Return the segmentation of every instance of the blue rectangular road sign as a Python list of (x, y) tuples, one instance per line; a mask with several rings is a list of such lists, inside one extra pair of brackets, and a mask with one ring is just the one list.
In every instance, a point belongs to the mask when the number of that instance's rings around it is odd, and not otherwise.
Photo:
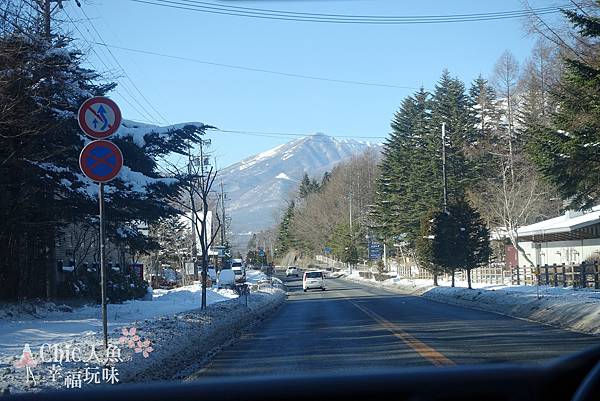
[(375, 242), (370, 242), (368, 247), (369, 259), (370, 260), (374, 260), (381, 259), (381, 258), (383, 254), (383, 247), (381, 243)]

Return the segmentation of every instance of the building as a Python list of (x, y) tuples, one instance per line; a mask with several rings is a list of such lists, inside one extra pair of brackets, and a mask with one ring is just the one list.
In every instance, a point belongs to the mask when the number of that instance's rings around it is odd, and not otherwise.
[[(91, 224), (68, 224), (61, 226), (55, 241), (55, 252), (57, 264), (64, 266), (64, 271), (73, 271), (74, 268), (78, 268), (86, 264), (91, 266), (99, 263), (99, 230), (97, 225)], [(119, 266), (123, 267), (127, 266), (133, 262), (131, 253), (127, 246), (119, 246), (115, 244), (107, 238), (105, 241), (105, 259), (108, 266)]]
[[(587, 211), (567, 211), (561, 216), (518, 228), (519, 242), (526, 254), (535, 265), (570, 264), (579, 264), (586, 261), (600, 260), (600, 204)], [(507, 250), (507, 262), (513, 267), (516, 259), (517, 265), (524, 266), (526, 262), (508, 245)]]

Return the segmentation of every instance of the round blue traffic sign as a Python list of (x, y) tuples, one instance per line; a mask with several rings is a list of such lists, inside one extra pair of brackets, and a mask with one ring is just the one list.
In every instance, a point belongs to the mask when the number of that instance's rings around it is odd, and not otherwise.
[(80, 168), (85, 175), (94, 181), (104, 183), (112, 180), (118, 175), (123, 165), (123, 157), (119, 148), (111, 142), (104, 140), (97, 140), (91, 142), (82, 149), (79, 160)]

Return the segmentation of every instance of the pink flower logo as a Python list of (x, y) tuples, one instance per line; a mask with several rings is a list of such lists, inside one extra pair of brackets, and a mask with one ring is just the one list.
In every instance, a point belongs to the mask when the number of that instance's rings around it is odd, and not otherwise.
[(137, 328), (133, 327), (129, 329), (125, 328), (122, 329), (122, 335), (119, 339), (119, 343), (123, 344), (127, 344), (128, 348), (135, 348), (135, 343), (140, 340), (140, 337), (136, 334)]
[(142, 353), (144, 358), (148, 358), (150, 353), (153, 351), (153, 347), (151, 345), (151, 341), (147, 339), (143, 339), (137, 334), (137, 329), (133, 327), (129, 329), (125, 328), (122, 329), (122, 335), (119, 339), (119, 343), (126, 344), (128, 348), (133, 349), (135, 353)]
[(153, 349), (150, 341), (146, 339), (147, 340), (141, 341), (141, 340), (137, 342), (137, 346), (134, 351), (136, 352), (134, 353), (138, 353), (142, 352), (144, 358), (148, 358), (151, 351), (152, 353)]
[(35, 367), (37, 364), (37, 360), (36, 362), (33, 358), (31, 350), (29, 344), (25, 344), (22, 354), (22, 355), (21, 359), (13, 363), (16, 368), (21, 368), (25, 367), (28, 368)]

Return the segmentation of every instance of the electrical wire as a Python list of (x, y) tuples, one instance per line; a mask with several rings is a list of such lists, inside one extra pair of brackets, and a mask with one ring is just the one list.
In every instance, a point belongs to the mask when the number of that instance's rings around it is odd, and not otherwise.
[[(397, 17), (371, 16), (367, 18), (347, 15), (339, 18), (333, 14), (324, 18), (316, 14), (304, 13), (290, 14), (273, 10), (252, 9), (257, 11), (238, 10), (224, 7), (234, 7), (212, 4), (214, 6), (198, 5), (205, 2), (198, 2), (183, 0), (176, 1), (170, 0), (129, 0), (137, 3), (183, 10), (187, 10), (212, 14), (236, 16), (260, 19), (305, 22), (313, 22), (343, 24), (377, 24), (392, 25), (425, 24), (463, 22), (487, 21), (527, 17), (532, 15), (532, 10), (520, 10), (491, 13), (444, 15), (436, 16), (413, 16)], [(561, 11), (560, 7), (546, 7), (533, 9), (538, 15), (553, 14)], [(566, 5), (562, 9), (568, 9), (574, 7)]]
[(316, 76), (278, 71), (244, 66), (240, 65), (227, 64), (208, 61), (189, 57), (172, 55), (162, 53), (154, 51), (145, 50), (132, 48), (97, 42), (90, 42), (93, 44), (143, 54), (156, 56), (191, 62), (208, 65), (233, 69), (264, 73), (289, 77), (347, 84), (369, 86), (415, 90), (419, 90), (421, 87), (411, 86), (405, 86), (392, 84), (338, 79)]
[[(300, 138), (315, 135), (311, 133), (298, 133), (276, 132), (253, 131), (233, 130), (228, 130), (216, 128), (215, 129), (211, 129), (208, 131), (216, 131), (224, 133), (228, 133), (253, 136), (271, 137), (275, 138), (286, 137), (295, 137)], [(331, 137), (339, 138), (361, 140), (369, 139), (376, 140), (387, 139), (383, 136), (354, 136), (334, 135)]]
[[(130, 102), (128, 98), (121, 93), (117, 88), (115, 92), (120, 95), (123, 100), (137, 113), (145, 119), (147, 118), (153, 120), (153, 124), (157, 124), (159, 122), (152, 117), (152, 116), (135, 97), (132, 93), (127, 86), (121, 83), (121, 86), (133, 101), (137, 103), (144, 112), (141, 112), (134, 104)], [(95, 42), (87, 40), (86, 35), (80, 30), (78, 26), (68, 12), (63, 8), (63, 12), (67, 17), (71, 24), (77, 31), (80, 35), (83, 41), (89, 43), (93, 43)], [(105, 62), (103, 57), (93, 48), (95, 47), (90, 47), (90, 49), (96, 56), (96, 57), (107, 70), (108, 71), (113, 70), (113, 67), (109, 67), (107, 62)], [(91, 36), (91, 32), (87, 31)]]
[[(380, 20), (433, 19), (461, 18), (468, 17), (479, 17), (492, 16), (509, 15), (523, 12), (523, 10), (478, 13), (458, 14), (434, 15), (391, 16), (373, 15), (360, 15), (338, 14), (295, 12), (280, 10), (267, 9), (227, 5), (211, 2), (195, 0), (177, 0), (180, 2), (198, 6), (209, 6), (213, 9), (230, 10), (244, 10), (242, 11), (264, 14), (285, 14), (293, 16), (321, 17), (332, 18), (365, 19)], [(570, 6), (566, 5), (560, 6), (547, 6), (534, 9), (533, 11), (542, 11), (555, 10), (562, 7), (577, 7), (577, 3)], [(161, 2), (168, 3), (174, 2), (173, 0), (153, 0)]]
[[(150, 107), (156, 114), (162, 120), (170, 126), (170, 123), (154, 106), (141, 91), (121, 64), (118, 59), (112, 52), (109, 47), (105, 46), (111, 56), (116, 63), (123, 72), (128, 80), (136, 91), (142, 98)], [(104, 39), (91, 20), (83, 8), (79, 7), (80, 11), (81, 11), (100, 40), (101, 43), (105, 43)]]

